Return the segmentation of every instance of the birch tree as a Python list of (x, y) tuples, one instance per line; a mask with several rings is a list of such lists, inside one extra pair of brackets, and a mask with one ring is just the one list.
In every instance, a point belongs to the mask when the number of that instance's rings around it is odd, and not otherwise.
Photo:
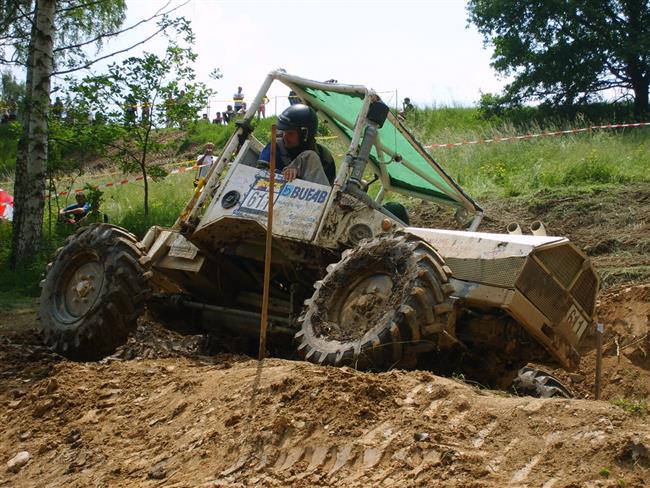
[[(17, 151), (12, 250), (10, 265), (14, 268), (38, 252), (41, 244), (41, 235), (44, 210), (44, 193), (48, 146), (47, 142), (48, 128), (47, 120), (52, 76), (70, 73), (87, 67), (118, 53), (127, 51), (143, 43), (177, 23), (176, 19), (170, 19), (169, 14), (186, 3), (171, 5), (171, 1), (147, 18), (123, 28), (126, 5), (124, 0), (0, 0), (7, 14), (0, 20), (0, 64), (24, 66), (26, 71), (26, 90), (22, 111), (23, 132)], [(104, 40), (135, 28), (154, 19), (161, 20), (156, 31), (122, 50), (102, 55), (89, 56), (88, 48), (92, 46), (101, 47)]]
[(28, 57), (26, 87), (26, 103), (22, 105), (27, 109), (23, 117), (23, 135), (18, 147), (14, 192), (14, 213), (12, 243), (12, 268), (18, 262), (36, 254), (40, 246), (44, 207), (45, 173), (48, 154), (48, 130), (47, 117), (53, 67), (53, 37), (56, 0), (37, 0)]

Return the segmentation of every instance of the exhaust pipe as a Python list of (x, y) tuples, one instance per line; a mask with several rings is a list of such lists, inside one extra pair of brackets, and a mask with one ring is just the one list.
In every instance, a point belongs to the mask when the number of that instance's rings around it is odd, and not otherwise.
[(547, 236), (547, 233), (545, 227), (541, 221), (535, 221), (531, 224), (530, 229), (533, 235), (538, 236)]
[(514, 223), (510, 223), (507, 227), (507, 230), (508, 234), (518, 235), (522, 235), (522, 230), (520, 226), (517, 222), (512, 222)]

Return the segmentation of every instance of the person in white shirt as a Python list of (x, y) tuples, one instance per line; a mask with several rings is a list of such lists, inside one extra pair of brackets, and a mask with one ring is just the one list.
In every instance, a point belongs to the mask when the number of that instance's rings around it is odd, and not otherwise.
[(197, 166), (199, 166), (197, 176), (197, 180), (206, 176), (211, 165), (218, 159), (213, 155), (214, 145), (213, 143), (207, 143), (204, 150), (204, 154), (197, 158)]

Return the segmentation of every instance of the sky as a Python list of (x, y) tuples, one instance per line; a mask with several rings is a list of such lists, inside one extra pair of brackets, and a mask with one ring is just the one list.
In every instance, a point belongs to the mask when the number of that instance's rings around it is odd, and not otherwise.
[[(210, 103), (211, 112), (224, 109), (238, 86), (242, 86), (247, 99), (252, 100), (268, 71), (282, 67), (289, 73), (320, 81), (333, 78), (342, 83), (362, 84), (375, 89), (389, 105), (394, 106), (408, 96), (417, 105), (473, 105), (479, 100), (481, 92), (499, 92), (505, 83), (490, 66), (491, 48), (484, 48), (482, 39), (474, 27), (467, 25), (466, 1), (460, 0), (220, 0), (192, 0), (175, 13), (190, 19), (196, 36), (195, 50), (198, 55), (196, 67), (198, 78), (217, 92)], [(127, 25), (147, 16), (165, 4), (166, 0), (128, 0)], [(107, 44), (107, 49), (122, 48), (142, 36), (151, 27), (127, 34)], [(145, 51), (162, 52), (168, 40), (160, 36), (128, 54)], [(271, 106), (276, 95), (280, 109), (286, 105), (287, 88), (275, 83), (270, 90)], [(224, 74), (220, 80), (212, 80), (207, 76), (216, 67)], [(101, 64), (94, 71), (101, 71)]]

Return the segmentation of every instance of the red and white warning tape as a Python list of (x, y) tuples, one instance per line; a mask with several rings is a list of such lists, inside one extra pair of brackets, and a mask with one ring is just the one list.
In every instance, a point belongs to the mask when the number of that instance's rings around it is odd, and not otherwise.
[[(582, 128), (522, 135), (505, 137), (498, 137), (490, 139), (483, 139), (472, 141), (465, 141), (454, 143), (425, 145), (424, 147), (428, 149), (439, 148), (451, 148), (466, 145), (474, 145), (539, 138), (588, 132), (597, 130), (627, 128), (630, 127), (643, 127), (650, 126), (650, 122), (643, 122), (641, 123), (615, 124), (600, 125)], [(181, 167), (171, 170), (168, 174), (177, 174), (195, 170), (208, 165), (196, 165), (194, 161), (190, 160), (179, 163), (171, 163), (171, 165), (181, 164)], [(118, 181), (110, 182), (98, 185), (94, 185), (95, 188), (106, 188), (115, 187), (143, 180), (143, 176), (140, 175), (130, 179), (123, 179)], [(57, 193), (58, 196), (64, 196), (73, 193), (83, 192), (83, 189), (75, 189), (68, 192), (66, 191)], [(332, 137), (323, 137), (318, 139), (334, 138)]]
[(611, 124), (559, 131), (547, 132), (506, 137), (498, 137), (490, 139), (483, 139), (472, 141), (464, 141), (455, 143), (439, 144), (425, 145), (424, 147), (428, 149), (437, 148), (451, 148), (466, 145), (471, 145), (484, 144), (517, 140), (523, 140), (553, 136), (565, 135), (586, 132), (590, 132), (594, 130), (613, 129), (631, 127), (637, 127), (650, 126), (650, 123), (631, 123), (627, 124)]
[[(130, 179), (123, 179), (123, 180), (96, 185), (91, 185), (95, 188), (107, 188), (120, 186), (139, 181), (141, 181), (145, 178), (141, 175), (140, 175)], [(184, 173), (188, 171), (195, 170), (209, 165), (206, 164), (200, 165), (195, 164), (190, 166), (182, 166), (173, 170), (169, 171), (168, 175), (169, 174), (173, 174)], [(65, 196), (69, 194), (82, 192), (85, 190), (82, 188), (78, 188), (70, 191), (65, 191), (57, 193), (58, 196)], [(193, 161), (187, 161), (180, 164), (187, 164)]]

